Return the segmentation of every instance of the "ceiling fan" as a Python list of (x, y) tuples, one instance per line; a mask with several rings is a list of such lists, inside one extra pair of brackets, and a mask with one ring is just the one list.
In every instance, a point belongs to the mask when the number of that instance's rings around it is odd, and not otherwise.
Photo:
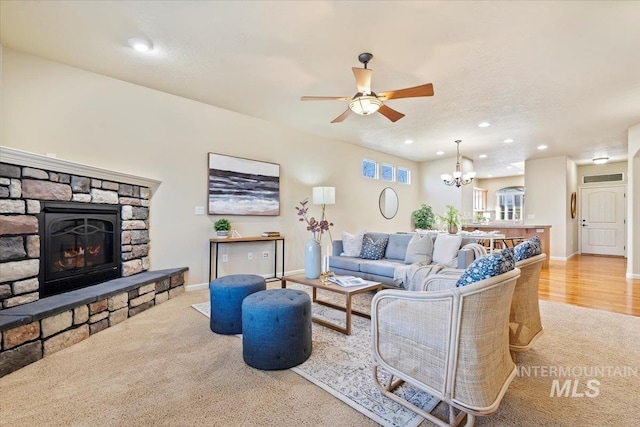
[(372, 70), (367, 68), (367, 65), (374, 56), (370, 53), (361, 53), (358, 57), (359, 61), (364, 64), (364, 68), (352, 67), (355, 78), (358, 92), (352, 97), (336, 97), (302, 96), (301, 101), (320, 100), (338, 100), (349, 101), (348, 109), (340, 115), (334, 119), (331, 123), (341, 122), (353, 112), (360, 115), (367, 115), (379, 112), (394, 123), (405, 115), (393, 109), (384, 104), (383, 101), (394, 99), (414, 97), (430, 96), (434, 96), (433, 85), (430, 83), (409, 88), (383, 92), (377, 94), (371, 90), (371, 82)]

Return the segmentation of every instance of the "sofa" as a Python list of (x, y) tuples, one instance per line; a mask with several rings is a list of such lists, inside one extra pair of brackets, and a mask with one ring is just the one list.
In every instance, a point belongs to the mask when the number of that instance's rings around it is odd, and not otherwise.
[[(338, 275), (344, 275), (360, 277), (366, 280), (377, 281), (390, 288), (406, 288), (406, 284), (398, 280), (398, 268), (407, 268), (411, 265), (433, 265), (438, 267), (434, 272), (445, 268), (464, 269), (475, 260), (476, 252), (472, 249), (464, 248), (467, 244), (476, 243), (476, 239), (443, 233), (396, 233), (362, 232), (356, 235), (342, 232), (342, 240), (336, 240), (332, 242), (333, 255), (329, 257), (329, 270)], [(368, 241), (378, 245), (374, 249), (379, 251), (378, 256), (372, 256), (365, 248)], [(423, 251), (415, 253), (416, 242), (423, 247)], [(358, 255), (357, 239), (361, 236), (362, 242)], [(345, 238), (351, 248), (349, 252), (345, 252)], [(423, 241), (424, 237), (430, 239), (430, 243)], [(444, 251), (449, 253), (443, 257)], [(408, 252), (410, 245), (412, 249)]]

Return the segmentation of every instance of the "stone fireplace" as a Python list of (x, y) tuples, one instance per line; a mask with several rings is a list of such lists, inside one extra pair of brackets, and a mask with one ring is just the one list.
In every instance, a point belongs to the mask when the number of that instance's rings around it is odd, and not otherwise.
[(186, 267), (149, 271), (149, 204), (152, 190), (159, 185), (159, 181), (52, 158), (5, 147), (0, 147), (0, 377), (75, 344), (184, 292)]
[(43, 168), (0, 162), (0, 310), (27, 304), (48, 296), (115, 278), (131, 276), (149, 270), (149, 201), (152, 190), (148, 187), (104, 178), (105, 172), (99, 168), (95, 174), (80, 165), (76, 173), (53, 169), (59, 162), (66, 171), (71, 167), (65, 161), (46, 159), (40, 163), (51, 162), (51, 166)]

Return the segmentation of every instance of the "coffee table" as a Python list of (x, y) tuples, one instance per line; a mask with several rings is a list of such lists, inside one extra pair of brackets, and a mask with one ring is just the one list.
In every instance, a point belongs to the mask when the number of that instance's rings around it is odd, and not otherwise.
[[(311, 321), (347, 335), (351, 335), (351, 316), (353, 314), (370, 319), (370, 314), (359, 311), (352, 308), (352, 296), (374, 290), (378, 291), (382, 290), (382, 284), (378, 282), (370, 281), (365, 285), (352, 287), (345, 287), (335, 284), (329, 283), (325, 284), (319, 279), (307, 279), (304, 274), (298, 274), (284, 276), (281, 281), (281, 287), (286, 288), (287, 281), (312, 287), (312, 298), (313, 302), (346, 312), (346, 327), (341, 326), (313, 316)], [(327, 301), (319, 300), (316, 295), (318, 289), (345, 295), (345, 307)]]

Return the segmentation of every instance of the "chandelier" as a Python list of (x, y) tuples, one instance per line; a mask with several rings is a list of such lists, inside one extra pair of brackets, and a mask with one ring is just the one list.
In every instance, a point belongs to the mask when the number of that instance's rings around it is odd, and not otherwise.
[(468, 184), (472, 182), (476, 175), (473, 171), (463, 175), (461, 171), (460, 157), (459, 146), (461, 140), (456, 140), (455, 142), (457, 145), (457, 160), (453, 176), (448, 174), (442, 174), (441, 177), (445, 184), (449, 186), (455, 185), (457, 187)]

